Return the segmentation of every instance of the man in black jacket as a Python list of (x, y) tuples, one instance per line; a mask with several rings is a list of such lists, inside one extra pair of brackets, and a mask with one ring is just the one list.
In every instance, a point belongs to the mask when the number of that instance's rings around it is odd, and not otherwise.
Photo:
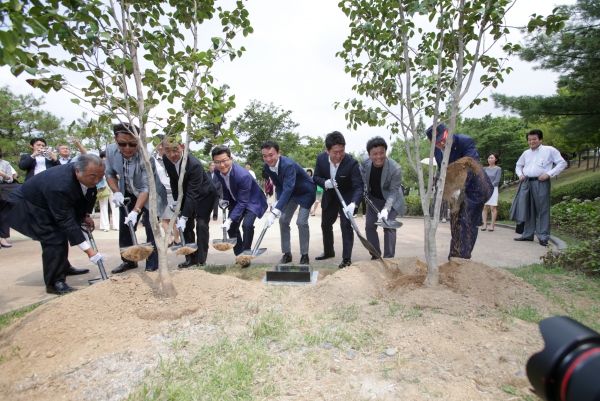
[[(341, 211), (342, 216), (340, 223), (342, 234), (343, 248), (342, 261), (338, 268), (343, 268), (352, 264), (351, 257), (354, 239), (354, 231), (346, 214), (353, 215), (354, 210), (361, 201), (363, 193), (363, 182), (358, 163), (352, 156), (345, 153), (345, 139), (341, 133), (335, 131), (325, 136), (326, 151), (318, 155), (313, 178), (316, 184), (325, 189), (322, 199), (322, 221), (321, 226), (323, 235), (324, 253), (314, 259), (319, 260), (335, 257), (334, 244), (333, 225)], [(343, 199), (347, 205), (347, 209), (343, 209), (335, 190), (332, 179), (336, 182)]]
[(95, 226), (93, 220), (89, 217), (96, 200), (96, 185), (102, 180), (105, 170), (104, 162), (97, 155), (82, 155), (77, 162), (50, 169), (34, 176), (10, 194), (0, 217), (6, 219), (11, 227), (23, 234), (40, 242), (42, 249), (42, 259), (46, 293), (63, 294), (76, 290), (66, 284), (65, 277), (70, 266), (68, 260), (69, 242), (71, 246), (76, 245), (87, 254), (93, 264), (97, 264), (99, 260), (104, 260), (106, 256), (98, 253), (91, 248), (80, 228), (82, 223), (86, 223), (91, 227)]
[(213, 220), (216, 221), (218, 217), (219, 200), (223, 197), (222, 193), (223, 193), (222, 185), (220, 181), (216, 175), (214, 171), (215, 167), (215, 163), (211, 161), (209, 165), (210, 171), (209, 175), (212, 180), (214, 185), (217, 192), (217, 197), (215, 197), (213, 208)]
[(42, 138), (34, 138), (30, 140), (30, 146), (32, 149), (32, 154), (22, 154), (19, 163), (19, 169), (26, 171), (25, 182), (35, 175), (52, 167), (61, 165), (54, 153), (46, 149), (47, 145), (46, 141)]
[[(182, 185), (183, 195), (181, 209), (181, 216), (177, 220), (176, 226), (183, 229), (185, 242), (194, 243), (194, 220), (196, 220), (197, 241), (198, 249), (195, 253), (186, 256), (186, 261), (179, 264), (178, 268), (186, 268), (199, 264), (203, 267), (206, 262), (209, 238), (209, 224), (210, 218), (217, 193), (212, 181), (197, 158), (189, 153)], [(162, 143), (165, 152), (163, 156), (164, 165), (170, 179), (173, 198), (178, 200), (178, 186), (184, 145), (166, 138)]]

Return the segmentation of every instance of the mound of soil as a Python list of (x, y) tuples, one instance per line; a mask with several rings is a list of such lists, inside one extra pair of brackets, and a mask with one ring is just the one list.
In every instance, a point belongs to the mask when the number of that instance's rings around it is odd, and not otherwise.
[[(177, 297), (163, 300), (158, 293), (158, 273), (133, 274), (123, 277), (116, 276), (106, 281), (47, 303), (0, 333), (0, 354), (6, 358), (1, 364), (3, 373), (0, 378), (0, 398), (14, 399), (92, 399), (99, 396), (85, 396), (85, 388), (67, 387), (74, 379), (75, 371), (83, 371), (82, 365), (92, 366), (104, 358), (140, 350), (153, 351), (156, 344), (151, 339), (165, 331), (165, 324), (176, 328), (185, 319), (187, 325), (206, 316), (216, 317), (220, 310), (238, 311), (251, 304), (269, 303), (267, 287), (256, 282), (246, 282), (233, 277), (193, 271), (172, 271)], [(501, 365), (496, 372), (491, 364), (484, 363), (490, 355), (490, 331), (476, 323), (480, 318), (486, 327), (498, 320), (499, 312), (526, 305), (541, 311), (548, 311), (552, 305), (533, 288), (508, 272), (467, 260), (455, 259), (439, 267), (440, 285), (431, 289), (422, 285), (426, 275), (426, 265), (416, 258), (387, 260), (390, 268), (384, 267), (380, 261), (363, 261), (327, 276), (315, 285), (289, 288), (283, 301), (292, 314), (312, 318), (316, 311), (332, 306), (367, 305), (374, 300), (396, 302), (405, 306), (434, 311), (438, 326), (406, 322), (380, 327), (391, 345), (414, 356), (427, 346), (439, 347), (436, 357), (441, 366), (459, 365), (457, 350), (468, 348), (470, 360), (481, 361), (479, 370), (490, 370), (467, 390), (456, 386), (446, 391), (458, 399), (486, 399), (491, 395), (471, 394), (474, 386), (491, 386), (486, 377), (502, 377), (505, 373)], [(539, 349), (541, 345), (536, 324), (520, 322), (511, 333), (512, 340), (521, 349), (521, 353)], [(342, 378), (337, 370), (330, 378), (324, 376), (322, 385), (339, 385), (340, 381), (360, 380), (366, 386), (369, 378), (358, 379), (354, 373)], [(439, 372), (421, 372), (421, 382), (427, 374), (439, 380)], [(127, 392), (99, 397), (117, 399), (127, 396)], [(466, 321), (475, 322), (465, 337), (464, 326)], [(233, 332), (242, 330), (237, 322), (229, 328)], [(519, 386), (527, 388), (526, 378), (520, 377)], [(104, 376), (101, 382), (110, 382), (113, 378)], [(388, 399), (386, 395), (377, 393), (380, 399)], [(412, 371), (431, 368), (411, 367)], [(506, 355), (512, 347), (508, 343)], [(481, 344), (480, 348), (468, 345)], [(422, 397), (417, 390), (415, 397)]]

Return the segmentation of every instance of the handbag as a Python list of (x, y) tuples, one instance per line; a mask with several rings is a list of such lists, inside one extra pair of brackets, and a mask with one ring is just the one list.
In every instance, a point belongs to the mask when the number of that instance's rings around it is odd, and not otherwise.
[(0, 202), (3, 202), (2, 203), (7, 201), (8, 197), (13, 190), (17, 188), (22, 184), (15, 180), (14, 181), (10, 183), (5, 183), (7, 182), (0, 183)]
[(103, 199), (109, 196), (110, 195), (110, 191), (108, 187), (109, 186), (105, 186), (97, 189), (97, 196), (96, 200), (98, 201)]

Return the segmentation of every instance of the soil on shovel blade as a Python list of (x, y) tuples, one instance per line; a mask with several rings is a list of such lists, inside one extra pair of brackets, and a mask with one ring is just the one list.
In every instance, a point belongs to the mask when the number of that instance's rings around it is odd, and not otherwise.
[[(537, 325), (507, 316), (506, 312), (516, 308), (530, 307), (547, 314), (558, 309), (531, 286), (509, 272), (467, 260), (457, 259), (440, 266), (440, 285), (434, 288), (423, 287), (426, 265), (414, 258), (388, 259), (391, 272), (378, 261), (361, 261), (327, 276), (314, 285), (303, 287), (275, 287), (199, 270), (172, 271), (177, 298), (161, 299), (157, 272), (114, 276), (108, 280), (44, 304), (0, 333), (0, 368), (0, 400), (57, 400), (124, 399), (144, 382), (162, 358), (173, 358), (173, 346), (167, 346), (183, 336), (193, 347), (221, 336), (239, 336), (238, 341), (248, 341), (248, 334), (259, 310), (278, 310), (291, 321), (301, 321), (307, 336), (314, 335), (309, 329), (330, 315), (338, 316), (327, 331), (356, 326), (371, 334), (361, 340), (362, 348), (345, 349), (343, 344), (309, 346), (273, 351), (273, 367), (255, 385), (275, 385), (287, 399), (378, 400), (412, 399), (421, 400), (436, 398), (454, 400), (501, 400), (516, 399), (505, 387), (520, 394), (530, 394), (524, 365), (529, 355), (542, 349), (543, 343)], [(385, 356), (386, 351), (393, 350), (394, 356)]]
[(124, 258), (128, 260), (137, 262), (146, 259), (151, 255), (153, 251), (153, 247), (151, 246), (134, 245), (129, 247), (121, 252), (121, 254)]

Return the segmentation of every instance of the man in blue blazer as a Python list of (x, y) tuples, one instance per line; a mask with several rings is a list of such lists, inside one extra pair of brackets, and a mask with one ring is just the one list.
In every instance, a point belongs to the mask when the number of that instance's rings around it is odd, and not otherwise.
[(44, 278), (47, 293), (62, 295), (76, 290), (65, 282), (70, 266), (68, 259), (69, 245), (76, 246), (86, 253), (92, 263), (96, 264), (101, 260), (105, 260), (106, 256), (92, 249), (81, 229), (81, 224), (85, 223), (94, 228), (94, 223), (90, 216), (96, 200), (97, 191), (96, 186), (103, 178), (105, 171), (104, 162), (97, 155), (82, 155), (77, 162), (50, 169), (34, 176), (16, 189), (10, 194), (0, 216), (5, 221), (14, 229), (40, 243)]
[[(350, 221), (344, 214), (348, 213), (353, 214), (356, 205), (361, 202), (363, 194), (363, 181), (358, 162), (352, 156), (345, 153), (345, 139), (340, 132), (334, 131), (326, 136), (325, 141), (326, 150), (318, 155), (313, 178), (316, 184), (325, 189), (322, 199), (322, 221), (321, 226), (323, 234), (324, 253), (314, 259), (321, 260), (335, 257), (334, 246), (333, 226), (341, 210), (343, 215), (340, 223), (342, 234), (343, 248), (342, 261), (338, 268), (343, 268), (352, 264), (351, 257), (354, 239), (354, 233)], [(340, 192), (347, 206), (347, 210), (343, 209), (334, 188), (332, 178), (337, 184)]]
[[(481, 213), (485, 204), (493, 193), (493, 186), (486, 173), (482, 169), (478, 172), (469, 170), (465, 184), (464, 199), (457, 210), (452, 210), (450, 221), (451, 225), (451, 238), (449, 257), (456, 257), (470, 259), (478, 234), (478, 226), (481, 219)], [(480, 159), (473, 139), (469, 136), (458, 134), (453, 134), (453, 141), (448, 162), (448, 165), (464, 157), (470, 157), (479, 163)], [(437, 124), (436, 131), (435, 157), (439, 170), (443, 157), (443, 153), (446, 148), (448, 130), (444, 124)], [(426, 132), (428, 139), (432, 140), (433, 125)]]
[[(233, 249), (236, 256), (247, 250), (251, 249), (254, 233), (254, 222), (257, 217), (261, 219), (268, 207), (265, 196), (257, 182), (244, 167), (234, 164), (229, 147), (220, 145), (214, 148), (211, 153), (217, 169), (215, 173), (222, 185), (223, 191), (223, 201), (228, 201), (229, 217), (221, 228), (226, 228), (230, 238), (237, 238), (237, 243)], [(243, 239), (239, 229), (242, 224)], [(243, 267), (250, 266), (249, 260)]]
[(311, 207), (314, 203), (316, 198), (316, 186), (313, 180), (299, 164), (290, 158), (281, 155), (278, 143), (274, 141), (264, 141), (260, 147), (264, 162), (264, 171), (266, 171), (276, 188), (277, 202), (272, 208), (266, 222), (267, 226), (271, 226), (277, 217), (280, 217), (280, 223), (281, 245), (283, 256), (279, 263), (288, 263), (292, 261), (290, 234), (290, 222), (299, 204), (300, 208), (296, 223), (298, 227), (301, 255), (300, 264), (310, 264), (308, 255), (310, 234), (308, 221)]

